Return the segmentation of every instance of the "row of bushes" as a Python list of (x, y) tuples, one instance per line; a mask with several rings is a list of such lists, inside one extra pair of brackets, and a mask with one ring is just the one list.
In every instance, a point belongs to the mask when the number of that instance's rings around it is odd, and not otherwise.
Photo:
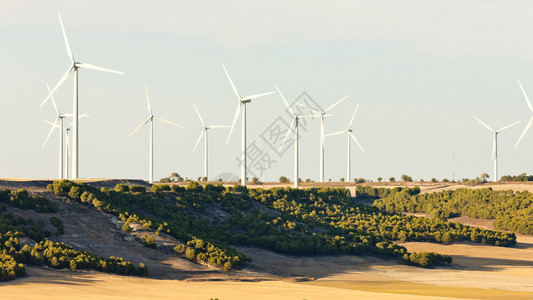
[(37, 197), (30, 195), (28, 191), (24, 189), (11, 190), (7, 189), (2, 189), (4, 190), (0, 190), (0, 203), (4, 203), (10, 206), (16, 207), (22, 209), (31, 209), (35, 211), (41, 213), (52, 213), (57, 211), (57, 209), (53, 203), (49, 200), (43, 197)]

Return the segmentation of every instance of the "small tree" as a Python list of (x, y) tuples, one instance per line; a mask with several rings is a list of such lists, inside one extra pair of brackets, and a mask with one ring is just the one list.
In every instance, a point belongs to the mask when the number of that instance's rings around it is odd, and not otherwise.
[(409, 176), (404, 174), (404, 175), (401, 176), (401, 180), (405, 182), (410, 182), (414, 181), (411, 179), (413, 178)]
[(344, 182), (345, 180), (345, 178), (340, 178), (340, 182)]
[(258, 179), (260, 178), (254, 177), (252, 179), (252, 183), (255, 184), (261, 184), (260, 180)]
[(310, 183), (311, 181), (310, 177), (309, 179), (308, 177), (305, 181), (306, 183)]
[(390, 177), (389, 180), (391, 182), (395, 182), (395, 177)]
[(433, 183), (434, 183), (438, 182), (436, 178), (432, 178), (431, 181)]
[(380, 182), (382, 181), (382, 177), (378, 177), (377, 179), (379, 183)]
[(441, 181), (445, 183), (449, 182), (450, 181), (446, 178), (445, 178)]
[(279, 181), (281, 183), (288, 183), (290, 182), (288, 178), (284, 176), (280, 176)]
[(482, 173), (481, 176), (480, 176), (483, 181), (487, 181), (487, 180), (490, 176), (486, 173)]

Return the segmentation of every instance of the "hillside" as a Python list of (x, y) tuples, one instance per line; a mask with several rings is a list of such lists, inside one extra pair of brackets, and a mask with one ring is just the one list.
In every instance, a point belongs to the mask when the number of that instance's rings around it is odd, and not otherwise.
[[(124, 185), (125, 181), (97, 181), (89, 185), (66, 182), (47, 187), (52, 181), (22, 182), (3, 182), (0, 187), (12, 190), (23, 187), (30, 191), (33, 198), (44, 197), (56, 207), (56, 212), (37, 212), (32, 209), (23, 209), (4, 204), (7, 211), (17, 216), (43, 221), (44, 229), (52, 233), (48, 239), (55, 242), (63, 242), (77, 250), (86, 250), (102, 257), (120, 257), (134, 265), (146, 264), (150, 278), (195, 281), (216, 280), (252, 282), (268, 280), (310, 281), (322, 286), (339, 281), (339, 274), (346, 274), (347, 278), (372, 278), (378, 282), (395, 278), (401, 286), (405, 280), (418, 284), (417, 276), (395, 276), (399, 274), (423, 274), (428, 280), (439, 272), (446, 272), (450, 278), (458, 276), (457, 270), (473, 268), (482, 270), (490, 263), (490, 253), (508, 253), (514, 249), (507, 247), (481, 246), (486, 256), (470, 261), (465, 253), (480, 248), (469, 241), (513, 245), (517, 240), (510, 234), (461, 225), (441, 220), (393, 214), (358, 204), (342, 189), (312, 189), (301, 191), (280, 188), (243, 190), (212, 186), (202, 187), (194, 183), (187, 187), (175, 187), (160, 185), (146, 191), (147, 185)], [(28, 263), (24, 279), (76, 275), (44, 267), (35, 267)], [(451, 255), (454, 260), (449, 268), (435, 260), (436, 270), (410, 266), (404, 263), (419, 264), (425, 259), (446, 258), (440, 254)], [(63, 222), (64, 234), (57, 236), (53, 234), (57, 229), (50, 223), (50, 217), (57, 217)], [(435, 257), (413, 256), (414, 260), (405, 260), (405, 252), (438, 252)], [(224, 271), (224, 261), (217, 262), (216, 257), (233, 263), (232, 271)], [(378, 291), (376, 287), (356, 285), (361, 289)], [(458, 257), (452, 249), (465, 249)], [(195, 251), (195, 257), (187, 257), (190, 249)], [(426, 287), (431, 295), (439, 289)], [(223, 253), (234, 253), (226, 259)], [(520, 257), (528, 255), (528, 247)], [(214, 246), (210, 250), (201, 244)], [(176, 251), (180, 244), (184, 252)], [(465, 282), (464, 287), (476, 286)], [(433, 284), (443, 284), (434, 279)], [(130, 230), (124, 230), (127, 223)], [(209, 259), (218, 253), (214, 260)]]

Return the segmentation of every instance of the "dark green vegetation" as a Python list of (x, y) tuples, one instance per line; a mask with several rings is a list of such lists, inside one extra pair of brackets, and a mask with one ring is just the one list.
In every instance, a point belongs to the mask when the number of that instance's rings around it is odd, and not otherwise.
[(521, 173), (523, 174), (512, 176), (514, 175), (506, 175), (501, 177), (502, 182), (503, 181), (514, 182), (520, 182), (533, 181), (533, 175), (528, 175), (525, 173)]
[[(493, 225), (499, 229), (513, 231), (525, 234), (533, 234), (533, 194), (526, 191), (521, 192), (505, 191), (494, 191), (489, 188), (476, 190), (470, 189), (458, 189), (454, 191), (445, 191), (434, 193), (410, 195), (405, 193), (395, 193), (375, 202), (375, 207), (391, 212), (399, 212), (403, 211), (428, 213), (435, 217), (442, 218), (447, 218), (465, 215), (472, 218), (495, 219)], [(493, 234), (476, 235), (475, 239), (484, 242), (498, 245), (511, 246), (515, 244), (515, 235), (502, 233), (499, 239)], [(500, 240), (506, 236), (508, 241)]]
[[(456, 228), (452, 223), (383, 212), (376, 208), (357, 204), (346, 189), (320, 188), (297, 190), (289, 188), (259, 189), (248, 189), (242, 186), (228, 187), (209, 184), (203, 186), (191, 181), (186, 188), (175, 185), (153, 185), (150, 194), (140, 187), (118, 185), (113, 189), (98, 189), (86, 184), (61, 181), (49, 186), (56, 194), (62, 195), (116, 215), (124, 222), (123, 230), (131, 232), (133, 223), (156, 232), (156, 236), (163, 231), (181, 242), (174, 250), (179, 255), (191, 260), (205, 263), (228, 270), (240, 266), (248, 259), (229, 245), (254, 246), (284, 254), (303, 255), (328, 254), (370, 254), (401, 259), (408, 253), (405, 248), (392, 241), (399, 240), (435, 241), (449, 243), (459, 239), (457, 234), (452, 234)], [(446, 256), (430, 255), (430, 260), (412, 258), (409, 263), (426, 266), (441, 263), (447, 263), (452, 259)], [(148, 235), (138, 239), (147, 247), (157, 247), (157, 243)], [(464, 226), (468, 230), (475, 230), (470, 227)]]
[(437, 253), (431, 252), (425, 252), (417, 253), (415, 252), (410, 254), (406, 254), (402, 257), (403, 261), (407, 263), (424, 267), (430, 266), (436, 263), (440, 262), (451, 263), (451, 256), (444, 256)]
[[(16, 216), (10, 212), (6, 212), (6, 205), (23, 209), (31, 209), (37, 212), (56, 212), (57, 210), (54, 204), (44, 197), (32, 197), (24, 188), (15, 191), (5, 190), (0, 191), (0, 202), (5, 203), (0, 206), (0, 281), (11, 280), (26, 273), (24, 264), (37, 265), (46, 265), (50, 267), (59, 269), (68, 268), (72, 270), (85, 269), (90, 269), (127, 275), (135, 274), (146, 275), (148, 270), (142, 263), (137, 269), (132, 263), (119, 258), (112, 257), (105, 259), (85, 251), (78, 251), (67, 245), (53, 242), (47, 239), (52, 233), (44, 229), (45, 223), (41, 220), (37, 221)], [(64, 229), (61, 220), (56, 217), (50, 217), (50, 223), (57, 228), (56, 235), (63, 234)], [(21, 247), (20, 239), (27, 236), (37, 243), (33, 247), (28, 244)]]
[(57, 217), (50, 217), (50, 224), (51, 224), (56, 227), (57, 231), (56, 229), (55, 235), (59, 236), (64, 234), (64, 227), (62, 221)]
[(29, 194), (27, 190), (23, 189), (13, 190), (4, 189), (0, 191), (0, 202), (8, 205), (14, 207), (22, 209), (31, 209), (37, 212), (42, 213), (52, 213), (57, 211), (56, 206), (47, 199), (43, 197), (34, 197)]

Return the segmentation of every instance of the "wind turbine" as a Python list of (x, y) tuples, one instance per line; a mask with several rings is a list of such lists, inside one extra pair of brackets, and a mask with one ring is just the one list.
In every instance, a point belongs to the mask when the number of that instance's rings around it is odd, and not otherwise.
[(520, 121), (511, 124), (503, 127), (497, 130), (495, 130), (490, 127), (475, 116), (474, 117), (475, 119), (494, 134), (493, 144), (492, 155), (492, 159), (494, 162), (494, 182), (498, 181), (498, 167), (497, 146), (497, 139), (498, 133), (502, 132), (502, 131), (519, 123)]
[[(529, 121), (525, 128), (520, 137), (516, 143), (514, 147), (516, 150), (516, 148), (525, 134), (531, 126), (532, 124), (533, 126), (533, 116)], [(520, 82), (519, 80), (518, 83), (525, 98), (527, 104), (530, 110), (533, 112), (533, 107), (527, 95)]]
[(347, 137), (348, 141), (347, 146), (347, 176), (346, 181), (349, 182), (351, 177), (351, 142), (350, 138), (352, 138), (356, 143), (358, 145), (362, 152), (365, 152), (353, 133), (353, 131), (351, 128), (352, 125), (359, 106), (360, 105), (357, 105), (354, 112), (348, 127), (346, 130), (341, 131), (333, 133), (327, 135), (325, 136), (330, 136), (342, 134), (347, 133)]
[[(50, 125), (52, 125), (48, 134), (43, 144), (42, 143), (42, 148), (44, 148), (54, 129), (57, 128), (59, 129), (59, 179), (64, 179), (63, 170), (64, 170), (63, 165), (63, 119), (69, 116), (73, 116), (70, 114), (64, 114), (60, 113), (52, 95), (51, 100), (55, 110), (57, 114), (55, 121)], [(50, 93), (50, 88), (48, 84), (47, 85), (48, 90)], [(47, 122), (49, 121), (44, 121)]]
[(282, 99), (289, 111), (293, 116), (294, 118), (280, 147), (280, 152), (285, 142), (289, 136), (290, 132), (294, 130), (295, 138), (295, 154), (294, 177), (294, 188), (299, 188), (299, 153), (298, 148), (299, 144), (298, 139), (299, 141), (298, 130), (298, 123), (299, 119), (305, 118), (316, 117), (315, 115), (304, 115), (296, 114), (289, 105), (283, 94), (281, 92), (277, 86), (276, 88)]
[[(69, 167), (69, 157), (70, 150), (69, 152), (70, 147), (69, 138), (69, 133), (73, 125), (72, 121), (68, 126), (64, 128), (64, 129), (66, 136), (66, 150), (64, 153), (66, 154), (64, 160), (65, 164), (64, 171), (64, 177), (65, 179), (69, 179), (68, 173)], [(51, 131), (54, 127), (61, 130), (62, 128), (62, 121), (60, 125), (46, 120), (42, 120), (46, 123), (52, 126), (52, 127)], [(89, 117), (85, 111), (83, 114), (79, 115), (79, 119), (86, 117)], [(61, 155), (59, 160), (63, 160), (63, 155)], [(72, 116), (69, 114), (67, 115), (63, 115), (66, 116)], [(63, 153), (61, 149), (59, 153)], [(63, 147), (60, 148), (63, 149)]]
[(194, 145), (193, 152), (194, 152), (199, 144), (202, 138), (205, 134), (205, 140), (204, 159), (204, 177), (208, 179), (208, 130), (214, 128), (227, 128), (231, 126), (217, 125), (213, 125), (207, 126), (204, 122), (196, 106), (193, 103), (193, 105), (200, 120), (203, 126), (203, 128), (195, 146)]
[(307, 106), (299, 103), (297, 103), (297, 105), (304, 107), (313, 112), (319, 115), (321, 119), (321, 136), (320, 141), (321, 139), (320, 146), (320, 182), (324, 182), (324, 162), (325, 142), (325, 138), (324, 140), (325, 134), (325, 125), (324, 118), (330, 115), (327, 115), (328, 110), (329, 111), (337, 105), (349, 97), (349, 95), (347, 95), (335, 103), (331, 105), (326, 109), (323, 111), (318, 111)]
[(165, 122), (174, 126), (178, 127), (183, 128), (181, 125), (174, 123), (162, 118), (153, 115), (148, 93), (147, 87), (145, 84), (145, 88), (148, 108), (149, 113), (149, 117), (137, 127), (134, 131), (130, 133), (127, 137), (128, 138), (149, 122), (150, 122), (150, 143), (149, 166), (149, 182), (153, 184), (153, 120), (154, 118), (160, 121)]
[(74, 120), (73, 125), (72, 170), (73, 179), (78, 179), (79, 175), (78, 162), (79, 157), (78, 150), (78, 101), (78, 69), (83, 68), (120, 74), (124, 74), (124, 73), (117, 71), (100, 67), (95, 65), (78, 62), (75, 60), (68, 41), (61, 17), (62, 16), (58, 15), (67, 52), (71, 62), (67, 70), (40, 106), (42, 107), (47, 101), (67, 79), (72, 71), (74, 74), (74, 86), (73, 109)]
[(264, 96), (270, 95), (276, 92), (270, 92), (258, 94), (254, 94), (246, 97), (241, 97), (231, 78), (223, 64), (222, 66), (223, 68), (233, 89), (233, 90), (237, 97), (239, 103), (238, 104), (226, 144), (228, 144), (230, 138), (237, 119), (242, 109), (242, 149), (241, 181), (241, 185), (246, 186), (246, 177), (247, 176), (246, 163), (246, 104), (251, 102), (252, 99), (258, 98)]

